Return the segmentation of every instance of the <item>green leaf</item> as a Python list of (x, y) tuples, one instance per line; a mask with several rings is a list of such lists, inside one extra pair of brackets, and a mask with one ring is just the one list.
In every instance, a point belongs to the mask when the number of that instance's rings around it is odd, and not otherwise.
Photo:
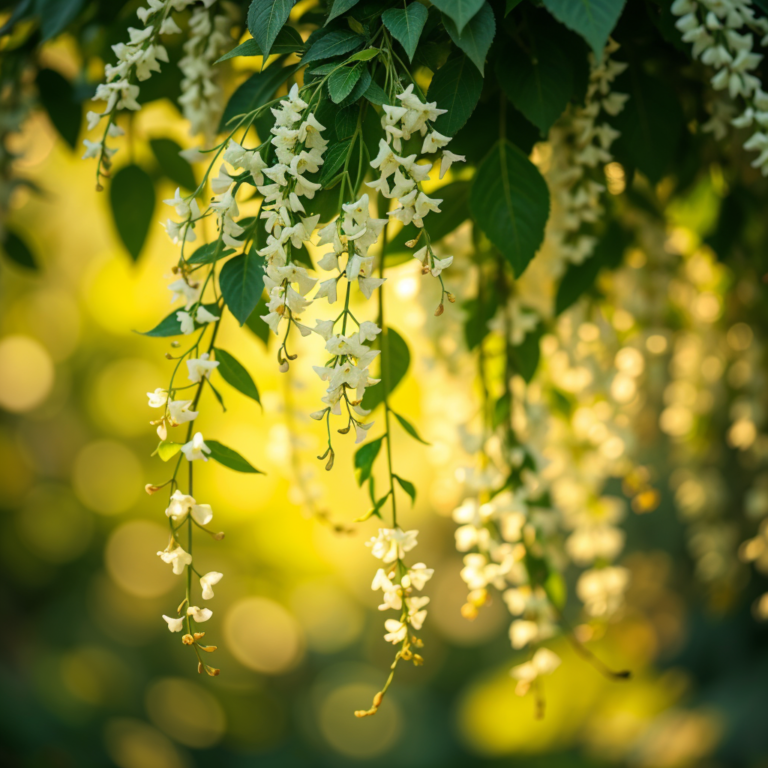
[(536, 167), (519, 149), (507, 141), (503, 140), (497, 143), (479, 166), (473, 180), (470, 196), (470, 207), (477, 224), (508, 260), (516, 277), (520, 276), (533, 258), (542, 242), (549, 213), (549, 193), (546, 183)]
[(358, 66), (354, 66), (350, 68), (344, 67), (334, 72), (329, 78), (327, 84), (329, 94), (333, 102), (338, 103), (344, 100), (349, 95), (361, 76), (362, 72), (362, 68)]
[(397, 481), (400, 486), (410, 497), (412, 501), (412, 504), (415, 503), (416, 493), (416, 488), (414, 484), (398, 475), (394, 474), (394, 477)]
[(380, 106), (384, 104), (389, 105), (389, 99), (386, 93), (381, 86), (374, 81), (372, 81), (369, 85), (364, 95), (367, 100), (373, 104)]
[[(392, 328), (387, 328), (377, 339), (385, 337), (381, 344), (382, 352), (380, 356), (382, 369), (386, 365), (388, 369), (388, 379), (390, 395), (404, 377), (410, 364), (410, 352), (407, 344), (400, 334)], [(367, 389), (362, 402), (362, 407), (371, 410), (383, 402), (384, 394), (383, 381), (378, 384)]]
[[(469, 201), (470, 181), (456, 181), (448, 184), (431, 192), (431, 196), (442, 200), (440, 214), (432, 214), (430, 221), (430, 238), (431, 242), (437, 242), (454, 230), (469, 217)], [(413, 249), (409, 249), (405, 244), (419, 235), (420, 230), (413, 225), (407, 225), (402, 228), (395, 237), (388, 241), (385, 253), (385, 266), (392, 267), (410, 260), (413, 256)]]
[(266, 349), (268, 345), (271, 332), (269, 326), (260, 318), (263, 311), (263, 296), (262, 299), (248, 318), (245, 324), (254, 335), (261, 340)]
[[(156, 327), (149, 331), (145, 332), (138, 332), (142, 335), (159, 338), (182, 335), (180, 324), (176, 314), (184, 309), (176, 309), (164, 318)], [(219, 316), (220, 310), (218, 304), (214, 302), (213, 303), (203, 304), (204, 308), (214, 315)], [(195, 321), (195, 329), (203, 327)]]
[(374, 515), (381, 519), (380, 511), (389, 497), (391, 492), (389, 492), (384, 496), (376, 501), (374, 505), (363, 515), (355, 519), (354, 522), (364, 522)]
[(249, 8), (247, 18), (247, 26), (253, 37), (257, 42), (265, 58), (269, 56), (273, 45), (279, 33), (289, 18), (290, 12), (296, 0), (253, 0)]
[(128, 165), (117, 171), (110, 186), (110, 201), (113, 218), (119, 237), (135, 262), (139, 257), (154, 217), (155, 203), (155, 192), (151, 177), (138, 165)]
[(503, 47), (496, 62), (497, 79), (513, 105), (545, 136), (554, 122), (558, 119), (568, 104), (573, 88), (573, 66), (568, 53), (558, 41), (548, 34), (542, 33), (537, 26), (532, 26), (528, 49), (511, 45)]
[(466, 25), (479, 11), (484, 4), (484, 0), (436, 0), (432, 3), (454, 22), (459, 33), (461, 33)]
[(365, 43), (364, 37), (350, 30), (334, 30), (325, 35), (314, 42), (302, 59), (302, 65), (313, 61), (320, 60), (342, 55), (350, 52)]
[(235, 251), (231, 249), (223, 249), (221, 241), (217, 241), (200, 246), (186, 261), (190, 264), (210, 264), (232, 255)]
[(336, 116), (335, 123), (336, 134), (339, 140), (343, 140), (351, 138), (355, 131), (357, 124), (359, 113), (359, 108), (351, 106), (338, 111)]
[(544, 583), (544, 590), (549, 600), (558, 610), (562, 610), (566, 603), (567, 597), (567, 587), (562, 575), (559, 571), (552, 569)]
[(182, 445), (181, 443), (176, 443), (172, 441), (165, 440), (160, 443), (157, 448), (154, 455), (157, 454), (162, 461), (166, 462), (172, 458), (180, 452)]
[(498, 307), (498, 294), (494, 290), (490, 295), (464, 301), (461, 308), (467, 313), (463, 328), (466, 346), (470, 351), (476, 348), (489, 333), (488, 324), (496, 314)]
[(442, 19), (445, 27), (455, 45), (463, 51), (471, 60), (482, 74), (484, 74), (485, 59), (495, 36), (496, 26), (494, 15), (490, 6), (486, 1), (477, 13), (466, 25), (460, 33), (453, 21), (447, 16)]
[(415, 427), (406, 419), (393, 411), (391, 411), (406, 432), (419, 442), (425, 445), (431, 445), (421, 437)]
[(374, 58), (380, 53), (380, 49), (373, 47), (371, 48), (367, 48), (354, 54), (350, 57), (349, 57), (348, 61), (352, 62), (357, 61), (365, 62), (369, 61)]
[(608, 39), (618, 20), (625, 4), (626, 0), (543, 0), (543, 4), (551, 14), (567, 27), (582, 36), (592, 48), (598, 61), (602, 59), (603, 51)]
[(403, 47), (410, 61), (412, 61), (421, 35), (428, 16), (428, 12), (425, 6), (418, 2), (413, 2), (404, 9), (390, 8), (382, 14), (382, 21), (392, 35)]
[(440, 115), (435, 123), (436, 130), (445, 135), (454, 136), (467, 121), (477, 105), (483, 88), (483, 78), (465, 55), (459, 54), (446, 62), (435, 74), (430, 84), (427, 95), (428, 100), (437, 102), (438, 108), (448, 110), (445, 114)]
[(356, 5), (361, 0), (333, 0), (333, 4), (328, 17), (325, 23), (326, 25), (331, 21), (349, 10)]
[(372, 470), (373, 464), (381, 448), (384, 437), (383, 436), (372, 441), (365, 443), (355, 452), (354, 459), (354, 465), (358, 486), (362, 486), (364, 482), (370, 478)]
[(265, 474), (253, 466), (239, 453), (217, 441), (209, 440), (204, 440), (211, 452), (208, 457), (235, 471), (246, 473)]
[(264, 286), (264, 273), (261, 262), (254, 249), (246, 254), (241, 254), (233, 258), (224, 265), (219, 276), (219, 280), (222, 296), (227, 306), (242, 326), (246, 321), (260, 300)]
[(84, 4), (84, 0), (36, 0), (36, 9), (40, 14), (41, 18), (40, 23), (43, 42), (55, 37), (63, 31), (77, 16)]
[(219, 348), (214, 348), (215, 358), (219, 363), (218, 370), (222, 377), (225, 381), (243, 394), (261, 404), (259, 393), (256, 385), (247, 370), (229, 353)]
[(685, 127), (685, 119), (677, 93), (664, 79), (649, 76), (640, 68), (630, 67), (616, 88), (617, 92), (629, 93), (629, 98), (622, 111), (610, 122), (621, 133), (612, 146), (612, 152), (619, 161), (630, 167), (636, 167), (654, 184), (658, 183), (670, 169), (676, 159)]
[[(297, 52), (302, 50), (304, 46), (304, 42), (297, 30), (289, 26), (284, 26), (277, 35), (270, 50), (270, 54), (283, 54)], [(255, 38), (250, 38), (226, 53), (217, 60), (215, 64), (240, 56), (249, 57), (262, 56), (262, 50)]]
[(219, 132), (224, 131), (228, 123), (232, 118), (252, 111), (262, 106), (272, 99), (275, 92), (301, 65), (285, 67), (279, 66), (280, 62), (276, 62), (262, 72), (254, 73), (234, 91), (222, 115), (219, 126)]
[(514, 370), (528, 383), (531, 381), (537, 369), (540, 357), (540, 340), (544, 330), (540, 326), (528, 333), (527, 333), (522, 343), (516, 346), (511, 348), (511, 357)]
[(76, 147), (81, 125), (82, 109), (79, 103), (75, 101), (72, 84), (58, 72), (51, 69), (42, 69), (37, 72), (36, 82), (40, 100), (56, 130), (72, 149)]
[(346, 140), (332, 145), (325, 155), (325, 162), (323, 166), (319, 181), (324, 187), (330, 184), (341, 170), (343, 166), (351, 145), (351, 139)]
[(9, 260), (26, 269), (33, 270), (38, 270), (38, 265), (34, 256), (31, 250), (27, 244), (21, 237), (11, 230), (7, 230), (2, 247)]
[(514, 8), (516, 8), (523, 0), (506, 0), (505, 17), (509, 15)]
[(365, 93), (370, 85), (372, 80), (372, 76), (366, 65), (362, 65), (362, 72), (361, 76), (351, 91), (339, 104), (340, 107), (347, 107), (355, 104)]
[(191, 191), (197, 189), (197, 185), (192, 166), (178, 154), (183, 149), (174, 141), (167, 138), (156, 138), (149, 141), (152, 150), (164, 175), (170, 180), (179, 186)]

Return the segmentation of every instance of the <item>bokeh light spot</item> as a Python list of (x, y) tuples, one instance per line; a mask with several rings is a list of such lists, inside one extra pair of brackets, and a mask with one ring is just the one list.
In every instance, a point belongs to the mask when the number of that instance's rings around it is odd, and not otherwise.
[(154, 728), (138, 720), (120, 718), (109, 721), (105, 729), (105, 745), (108, 753), (118, 768), (189, 768), (190, 763), (167, 737)]
[(122, 444), (112, 440), (97, 440), (85, 446), (77, 455), (73, 471), (73, 487), (79, 499), (89, 508), (102, 514), (111, 515), (127, 511), (138, 499), (142, 491), (142, 481), (143, 471), (140, 463), (132, 451)]
[(12, 335), (0, 340), (0, 408), (13, 412), (26, 412), (41, 404), (50, 393), (54, 382), (54, 367), (50, 355), (40, 343), (29, 337), (20, 335)]

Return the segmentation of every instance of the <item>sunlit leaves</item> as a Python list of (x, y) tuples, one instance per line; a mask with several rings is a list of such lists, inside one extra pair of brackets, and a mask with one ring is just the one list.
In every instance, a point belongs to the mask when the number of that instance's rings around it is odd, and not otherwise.
[(248, 372), (242, 364), (232, 355), (224, 350), (219, 348), (214, 349), (215, 358), (219, 363), (217, 370), (225, 381), (243, 394), (259, 403), (261, 402), (257, 386)]
[(113, 218), (120, 239), (134, 261), (138, 259), (143, 247), (152, 222), (155, 206), (155, 192), (152, 180), (144, 170), (136, 165), (127, 165), (119, 170), (114, 176), (110, 185), (110, 201)]
[(247, 23), (249, 31), (258, 44), (265, 57), (269, 55), (273, 44), (288, 19), (295, 0), (253, 0), (248, 10)]
[(406, 419), (393, 411), (391, 411), (406, 432), (417, 441), (425, 445), (431, 445), (421, 437), (415, 427)]
[(482, 91), (483, 83), (482, 76), (466, 56), (459, 54), (447, 61), (435, 74), (430, 84), (427, 96), (428, 100), (437, 102), (437, 106), (448, 111), (439, 116), (435, 124), (437, 130), (447, 136), (454, 136), (466, 122), (477, 105)]
[(411, 482), (403, 478), (396, 474), (392, 475), (402, 489), (406, 492), (411, 499), (412, 503), (415, 502), (416, 494), (416, 489), (415, 485)]
[(485, 60), (495, 35), (496, 27), (494, 15), (490, 5), (486, 2), (460, 32), (456, 24), (448, 17), (444, 17), (444, 25), (455, 45), (463, 51), (476, 66), (481, 74), (484, 74)]
[(417, 2), (413, 2), (403, 9), (399, 8), (389, 8), (382, 15), (382, 21), (395, 39), (400, 42), (407, 54), (409, 61), (413, 60), (414, 54), (428, 16), (428, 12), (425, 6)]
[(224, 445), (217, 441), (209, 440), (205, 440), (206, 444), (211, 451), (209, 458), (214, 460), (230, 469), (243, 473), (265, 474), (252, 466), (240, 453)]
[(581, 35), (591, 46), (598, 60), (601, 59), (604, 47), (622, 12), (626, 0), (543, 0), (544, 6), (560, 21), (566, 26)]
[(470, 205), (474, 219), (482, 230), (507, 259), (517, 278), (521, 275), (541, 245), (549, 212), (549, 193), (546, 183), (536, 167), (519, 149), (507, 141), (503, 140), (497, 143), (478, 168), (474, 178), (470, 195)]
[(264, 273), (260, 259), (256, 256), (255, 251), (251, 250), (247, 253), (236, 256), (227, 262), (222, 269), (219, 278), (220, 288), (226, 305), (242, 326), (246, 321), (260, 300), (264, 286)]

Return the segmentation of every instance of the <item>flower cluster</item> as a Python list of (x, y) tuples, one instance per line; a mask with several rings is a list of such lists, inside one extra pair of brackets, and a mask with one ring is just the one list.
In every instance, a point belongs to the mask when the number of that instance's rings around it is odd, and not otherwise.
[(405, 554), (415, 548), (418, 531), (405, 531), (397, 527), (379, 529), (378, 535), (367, 542), (373, 556), (381, 560), (384, 566), (378, 569), (372, 583), (372, 589), (377, 592), (382, 590), (382, 603), (378, 606), (381, 611), (394, 610), (399, 612), (399, 619), (390, 618), (385, 621), (385, 640), (400, 647), (391, 668), (392, 672), (383, 689), (374, 696), (372, 709), (355, 711), (356, 717), (366, 717), (376, 713), (392, 680), (396, 666), (400, 659), (411, 661), (417, 666), (423, 663), (422, 657), (410, 649), (423, 647), (423, 642), (412, 632), (421, 630), (427, 614), (426, 606), (429, 602), (429, 597), (414, 594), (421, 591), (434, 572), (423, 563), (407, 566), (404, 561)]
[(692, 56), (716, 70), (710, 82), (716, 91), (727, 91), (731, 100), (740, 100), (743, 111), (736, 117), (733, 104), (725, 104), (713, 110), (712, 118), (703, 126), (703, 130), (710, 131), (719, 139), (726, 135), (729, 121), (734, 127), (755, 129), (744, 145), (745, 150), (760, 152), (759, 156), (753, 161), (752, 166), (761, 170), (763, 175), (768, 175), (768, 94), (763, 90), (759, 79), (754, 73), (764, 56), (753, 51), (755, 34), (761, 37), (761, 45), (768, 45), (768, 19), (756, 16), (750, 0), (675, 0), (671, 7), (672, 14), (679, 17), (676, 24), (684, 42), (692, 44)]
[(232, 22), (228, 15), (212, 13), (211, 7), (215, 0), (207, 0), (204, 6), (195, 8), (189, 20), (189, 36), (183, 45), (184, 55), (179, 62), (179, 67), (183, 75), (181, 86), (181, 93), (178, 100), (185, 117), (190, 123), (190, 135), (202, 134), (210, 141), (223, 109), (223, 92), (218, 83), (213, 64), (232, 44), (231, 30)]

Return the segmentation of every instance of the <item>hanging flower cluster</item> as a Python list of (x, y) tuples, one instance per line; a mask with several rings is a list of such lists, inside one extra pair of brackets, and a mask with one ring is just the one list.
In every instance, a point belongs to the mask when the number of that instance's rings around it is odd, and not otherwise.
[[(682, 41), (692, 44), (692, 55), (717, 71), (711, 78), (711, 85), (717, 91), (726, 91), (732, 102), (720, 105), (702, 128), (721, 140), (728, 132), (728, 122), (735, 127), (755, 129), (744, 145), (745, 150), (760, 152), (751, 165), (768, 176), (768, 96), (755, 72), (763, 58), (762, 54), (754, 52), (754, 36), (758, 34), (762, 46), (768, 45), (768, 19), (756, 16), (750, 0), (675, 0), (671, 7), (672, 14), (679, 17), (675, 25), (682, 34)], [(743, 110), (737, 117), (737, 109)], [(741, 106), (735, 107), (733, 100)]]

